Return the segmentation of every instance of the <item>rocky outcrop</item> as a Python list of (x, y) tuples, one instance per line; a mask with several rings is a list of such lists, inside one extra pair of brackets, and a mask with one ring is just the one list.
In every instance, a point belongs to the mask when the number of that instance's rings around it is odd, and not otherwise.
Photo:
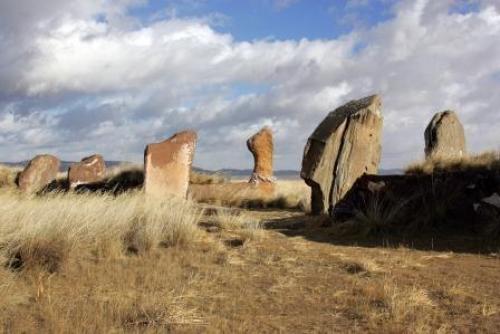
[(425, 131), (425, 154), (427, 158), (438, 159), (455, 159), (463, 157), (466, 153), (466, 141), (463, 127), (455, 112), (451, 111), (446, 111), (435, 114)]
[(146, 146), (144, 157), (145, 172), (144, 179), (144, 188), (147, 195), (162, 197), (171, 196), (185, 198), (188, 190), (190, 172), (196, 144), (197, 136), (194, 131), (184, 131), (175, 134), (171, 137), (163, 142), (150, 144)]
[(83, 158), (81, 162), (73, 164), (69, 167), (68, 172), (68, 184), (71, 189), (83, 184), (87, 184), (102, 181), (105, 176), (106, 172), (106, 166), (103, 158), (100, 154), (96, 154), (91, 156)]
[(438, 231), (445, 233), (463, 231), (468, 234), (488, 232), (488, 228), (495, 226), (499, 227), (500, 217), (500, 197), (497, 192), (500, 187), (500, 171), (486, 168), (482, 170), (471, 170), (425, 174), (389, 175), (371, 175), (365, 174), (358, 179), (341, 201), (337, 203), (333, 211), (334, 222), (353, 221), (362, 214), (371, 219), (372, 225), (361, 222), (366, 227), (373, 228), (379, 232), (390, 233), (394, 235), (402, 235), (399, 231), (419, 234), (427, 232)]
[(28, 193), (35, 193), (40, 191), (56, 179), (60, 164), (59, 160), (56, 156), (45, 154), (47, 155), (38, 155), (32, 159), (18, 176), (18, 180), (17, 181), (19, 189), (23, 192)]
[(273, 138), (272, 131), (269, 127), (265, 127), (247, 140), (247, 146), (254, 158), (254, 167), (252, 175), (249, 182), (254, 184), (261, 183), (271, 183), (274, 181), (273, 176)]
[(301, 176), (311, 188), (311, 208), (313, 214), (325, 213), (343, 197), (358, 177), (365, 173), (373, 174), (378, 172), (378, 168), (381, 152), (381, 133), (383, 120), (381, 114), (381, 100), (379, 96), (375, 95), (352, 101), (329, 113), (327, 117), (322, 121), (309, 138), (305, 148), (302, 163)]

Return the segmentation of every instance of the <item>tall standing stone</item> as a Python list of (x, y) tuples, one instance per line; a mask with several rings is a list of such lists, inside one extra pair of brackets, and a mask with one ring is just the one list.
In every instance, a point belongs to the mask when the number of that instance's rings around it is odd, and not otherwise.
[(45, 154), (47, 155), (37, 155), (32, 159), (18, 176), (18, 186), (21, 191), (27, 193), (35, 193), (41, 190), (55, 180), (59, 171), (60, 162), (58, 158), (52, 155)]
[(325, 213), (341, 199), (359, 177), (365, 173), (373, 174), (377, 173), (381, 154), (381, 133), (383, 121), (381, 114), (381, 100), (379, 96), (375, 95), (357, 100), (353, 100), (329, 113), (327, 117), (322, 121), (309, 138), (304, 150), (301, 172), (301, 176), (311, 188), (311, 208), (313, 214)]
[(464, 129), (455, 112), (451, 111), (446, 111), (435, 114), (426, 129), (424, 134), (425, 140), (425, 154), (427, 158), (438, 159), (455, 159), (460, 158), (466, 154), (466, 143)]
[(190, 172), (196, 144), (197, 136), (194, 131), (184, 131), (175, 134), (168, 139), (159, 143), (153, 143), (146, 146), (144, 158), (145, 169), (144, 182), (145, 194), (160, 197), (165, 197), (172, 196), (186, 198), (189, 182)]
[(268, 127), (261, 128), (262, 129), (247, 140), (247, 146), (254, 158), (254, 167), (252, 175), (249, 182), (254, 184), (263, 183), (273, 183), (273, 137), (272, 130)]
[(71, 165), (68, 170), (68, 183), (70, 188), (72, 189), (82, 184), (87, 184), (101, 181), (105, 177), (106, 171), (106, 166), (103, 158), (100, 154), (96, 154), (91, 156), (83, 158), (80, 162)]

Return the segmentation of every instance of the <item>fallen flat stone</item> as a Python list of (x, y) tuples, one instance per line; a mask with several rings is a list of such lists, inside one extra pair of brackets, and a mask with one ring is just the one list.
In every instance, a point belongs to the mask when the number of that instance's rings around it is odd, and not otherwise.
[(68, 183), (70, 188), (73, 189), (80, 185), (93, 183), (102, 181), (106, 174), (106, 166), (103, 158), (100, 154), (96, 154), (91, 156), (83, 158), (80, 162), (71, 165), (68, 170)]

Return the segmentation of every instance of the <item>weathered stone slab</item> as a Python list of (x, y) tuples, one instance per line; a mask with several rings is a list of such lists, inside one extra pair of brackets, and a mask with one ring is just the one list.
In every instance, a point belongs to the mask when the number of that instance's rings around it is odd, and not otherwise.
[(35, 193), (41, 190), (55, 180), (59, 171), (60, 162), (58, 158), (52, 155), (44, 154), (46, 155), (38, 155), (32, 159), (18, 176), (18, 181), (17, 181), (20, 191), (27, 193)]
[(98, 182), (103, 180), (105, 176), (106, 172), (106, 166), (103, 158), (100, 154), (96, 154), (91, 156), (83, 158), (81, 162), (73, 164), (69, 167), (68, 172), (68, 183), (70, 188), (73, 189), (80, 185)]
[(466, 153), (466, 143), (464, 129), (456, 113), (452, 111), (446, 111), (435, 114), (426, 129), (424, 134), (425, 140), (425, 153), (427, 158), (438, 159), (457, 159), (463, 157)]
[(381, 100), (379, 96), (375, 95), (358, 100), (351, 101), (333, 111), (322, 121), (309, 138), (305, 148), (302, 163), (301, 176), (311, 188), (311, 208), (313, 214), (320, 214), (328, 212), (331, 207), (342, 198), (359, 176), (365, 173), (377, 174), (381, 151), (381, 133), (383, 120), (381, 114)]
[(160, 197), (172, 196), (185, 198), (188, 190), (190, 173), (197, 139), (197, 134), (193, 131), (184, 131), (175, 134), (164, 142), (148, 144), (145, 150), (144, 161), (145, 167), (144, 184), (145, 194)]
[(274, 181), (273, 174), (273, 138), (272, 131), (269, 127), (265, 127), (247, 140), (247, 146), (254, 158), (254, 167), (252, 175), (249, 181), (251, 183), (271, 183)]

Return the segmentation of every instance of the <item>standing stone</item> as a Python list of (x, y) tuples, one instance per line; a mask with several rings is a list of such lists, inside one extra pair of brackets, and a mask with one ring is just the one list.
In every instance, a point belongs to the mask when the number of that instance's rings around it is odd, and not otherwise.
[(35, 193), (41, 190), (55, 180), (59, 171), (60, 161), (56, 156), (48, 155), (38, 155), (32, 159), (18, 176), (18, 186), (21, 191), (27, 193)]
[(79, 185), (93, 183), (101, 181), (105, 177), (106, 171), (106, 166), (103, 158), (100, 154), (96, 154), (91, 156), (83, 158), (81, 162), (73, 164), (69, 167), (68, 172), (68, 183), (70, 188), (73, 189)]
[(311, 188), (311, 208), (313, 214), (327, 213), (345, 194), (359, 177), (365, 173), (377, 174), (381, 153), (381, 133), (383, 121), (381, 114), (381, 100), (379, 96), (375, 95), (358, 100), (351, 101), (329, 113), (327, 117), (322, 121), (309, 138), (304, 150), (301, 172), (301, 176)]
[(426, 158), (439, 159), (455, 159), (463, 157), (466, 153), (466, 143), (464, 129), (455, 112), (451, 111), (446, 111), (435, 114), (425, 131), (425, 152)]
[(186, 198), (189, 182), (190, 173), (197, 137), (195, 131), (184, 131), (175, 134), (171, 137), (163, 142), (150, 144), (146, 146), (144, 158), (145, 170), (144, 188), (146, 194), (161, 197), (165, 197), (172, 196)]
[(269, 127), (265, 127), (247, 140), (247, 146), (254, 158), (254, 167), (252, 175), (249, 182), (253, 184), (264, 183), (273, 183), (273, 138), (272, 131)]

